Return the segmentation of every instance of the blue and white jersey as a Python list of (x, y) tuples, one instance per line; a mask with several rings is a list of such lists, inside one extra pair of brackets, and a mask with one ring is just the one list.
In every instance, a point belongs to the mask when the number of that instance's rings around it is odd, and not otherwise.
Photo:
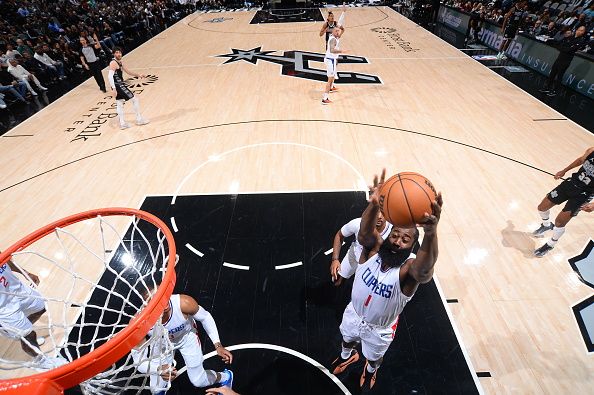
[[(351, 296), (351, 301), (355, 311), (362, 319), (368, 323), (384, 327), (392, 324), (403, 310), (405, 306), (412, 298), (407, 296), (402, 293), (399, 279), (400, 267), (396, 268), (391, 268), (384, 272), (381, 269), (382, 258), (377, 254), (372, 257), (364, 263), (359, 265), (356, 270)], [(407, 259), (415, 258), (416, 254), (411, 254)]]
[(191, 333), (195, 335), (196, 333), (195, 322), (193, 317), (185, 317), (181, 310), (180, 303), (180, 294), (173, 294), (170, 299), (171, 315), (168, 321), (163, 324), (169, 334), (169, 338), (176, 347), (183, 339), (185, 335)]

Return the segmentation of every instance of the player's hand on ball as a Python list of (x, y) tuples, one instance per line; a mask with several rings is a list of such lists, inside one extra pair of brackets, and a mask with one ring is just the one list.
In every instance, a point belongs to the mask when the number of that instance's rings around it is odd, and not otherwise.
[(218, 347), (216, 349), (217, 354), (221, 357), (221, 358), (225, 364), (231, 364), (232, 362), (233, 357), (231, 353), (222, 346)]
[(561, 178), (565, 175), (565, 171), (561, 171), (557, 172), (554, 176), (554, 179), (557, 180)]
[(161, 366), (161, 371), (160, 375), (163, 380), (168, 381), (173, 381), (177, 376), (177, 370), (169, 365), (166, 364)]
[(369, 186), (369, 202), (373, 204), (375, 206), (379, 206), (379, 192), (383, 183), (384, 183), (386, 170), (384, 168), (381, 173), (381, 177), (380, 175), (379, 179), (377, 175), (374, 176), (373, 184)]
[(594, 202), (590, 203), (588, 203), (581, 206), (581, 210), (587, 212), (593, 212), (594, 210)]
[(423, 227), (426, 234), (435, 234), (438, 222), (439, 222), (441, 214), (443, 203), (441, 192), (439, 192), (436, 198), (436, 200), (432, 202), (432, 214), (425, 213), (423, 222), (421, 223)]

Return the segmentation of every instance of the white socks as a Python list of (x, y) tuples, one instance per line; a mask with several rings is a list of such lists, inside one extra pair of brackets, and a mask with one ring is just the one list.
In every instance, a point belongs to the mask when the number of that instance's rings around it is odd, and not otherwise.
[(551, 222), (549, 218), (550, 214), (550, 210), (545, 210), (547, 211), (538, 211), (540, 216), (542, 220), (542, 224), (547, 227), (550, 226)]
[(121, 127), (122, 126), (126, 124), (124, 116), (123, 101), (124, 100), (117, 100), (116, 103), (116, 111), (118, 115)]
[(134, 96), (131, 100), (133, 104), (133, 106), (136, 116), (137, 121), (141, 121), (142, 119), (142, 117), (140, 113), (139, 102), (137, 98), (135, 97)]
[(554, 247), (560, 238), (564, 233), (565, 231), (565, 227), (556, 227), (556, 225), (553, 229), (553, 234), (551, 238), (547, 243), (549, 246)]
[(323, 100), (328, 100), (329, 98), (329, 94), (325, 92), (323, 96)]
[(342, 347), (341, 358), (345, 360), (349, 358), (352, 354), (353, 353), (353, 349), (351, 348), (347, 348), (343, 345)]

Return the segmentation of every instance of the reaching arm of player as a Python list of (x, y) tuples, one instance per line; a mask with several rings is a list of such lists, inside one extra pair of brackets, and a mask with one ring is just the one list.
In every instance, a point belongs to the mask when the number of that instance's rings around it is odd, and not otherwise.
[(568, 171), (576, 167), (583, 165), (583, 164), (589, 155), (593, 152), (594, 152), (594, 147), (590, 147), (582, 156), (579, 157), (575, 160), (569, 165), (562, 170), (556, 173), (554, 177), (554, 179), (559, 179), (563, 177), (567, 171)]
[(331, 277), (333, 282), (335, 282), (339, 279), (339, 275), (340, 263), (339, 256), (344, 237), (340, 229), (339, 229), (334, 238), (332, 254), (332, 259), (330, 269)]
[(133, 72), (129, 70), (122, 64), (122, 67), (123, 71), (130, 75), (135, 76), (133, 77), (145, 78), (145, 76), (144, 74), (140, 74)]
[(325, 33), (328, 25), (325, 21), (319, 33), (319, 36), (322, 37)]
[(33, 282), (35, 285), (39, 285), (40, 281), (37, 275), (34, 274), (25, 270), (25, 269), (22, 270), (10, 260), (9, 259), (8, 264), (9, 266), (13, 272), (22, 274), (24, 276), (29, 280)]
[(443, 202), (441, 192), (437, 196), (436, 201), (432, 202), (432, 214), (425, 213), (423, 223), (424, 235), (422, 244), (415, 258), (408, 261), (403, 266), (401, 270), (401, 285), (402, 291), (405, 295), (410, 296), (414, 293), (419, 283), (427, 283), (432, 279), (434, 268), (438, 255), (438, 247), (437, 226), (440, 218)]
[(192, 297), (185, 295), (180, 295), (180, 305), (182, 313), (193, 317), (195, 321), (200, 322), (215, 347), (216, 352), (226, 364), (230, 364), (232, 361), (232, 354), (222, 346), (216, 324), (211, 314), (207, 310), (200, 306), (198, 304)]
[(581, 210), (585, 211), (586, 212), (593, 212), (594, 210), (594, 202), (590, 202), (592, 203), (588, 203), (581, 206)]
[(342, 32), (344, 32), (344, 27), (345, 13), (344, 10), (341, 14), (337, 23)]
[[(358, 236), (358, 241), (364, 248), (367, 252), (376, 250), (381, 243), (381, 238), (376, 229), (377, 218), (379, 211), (379, 191), (385, 179), (385, 169), (383, 169), (380, 178), (375, 174), (373, 184), (370, 188), (370, 194), (368, 206), (363, 213), (361, 219), (361, 224)], [(364, 255), (368, 257), (368, 254), (362, 254), (361, 260), (364, 260)]]

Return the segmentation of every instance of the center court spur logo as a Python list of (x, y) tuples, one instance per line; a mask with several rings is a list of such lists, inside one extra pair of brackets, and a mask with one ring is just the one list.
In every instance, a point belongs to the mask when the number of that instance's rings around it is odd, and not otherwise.
[[(252, 64), (257, 65), (258, 61), (264, 61), (278, 64), (282, 66), (281, 71), (282, 75), (325, 82), (327, 79), (326, 70), (314, 68), (309, 62), (317, 62), (324, 63), (325, 54), (294, 50), (292, 51), (284, 51), (282, 55), (272, 55), (275, 51), (262, 51), (260, 46), (249, 50), (245, 50), (232, 48), (232, 53), (215, 56), (217, 57), (230, 58), (222, 64), (227, 64), (239, 61), (244, 61)], [(381, 79), (377, 76), (349, 71), (338, 71), (338, 77), (335, 83), (342, 84), (382, 84)], [(364, 57), (349, 55), (340, 55), (338, 59), (338, 64), (369, 64), (368, 60)]]
[(397, 30), (393, 28), (383, 27), (375, 27), (377, 28), (372, 28), (371, 31), (382, 34), (387, 34), (396, 32)]

